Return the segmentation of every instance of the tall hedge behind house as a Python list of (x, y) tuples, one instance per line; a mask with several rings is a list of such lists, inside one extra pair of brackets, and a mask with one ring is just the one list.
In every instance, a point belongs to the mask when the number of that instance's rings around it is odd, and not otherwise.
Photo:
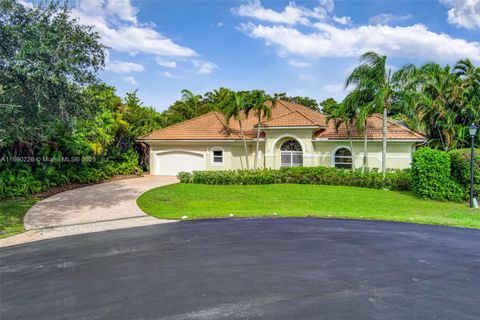
[(462, 201), (465, 197), (465, 191), (458, 183), (451, 178), (451, 162), (450, 155), (443, 151), (427, 148), (423, 148), (413, 153), (412, 164), (412, 189), (415, 194), (421, 197), (439, 200), (445, 200)]
[[(450, 152), (451, 164), (451, 175), (453, 179), (459, 183), (468, 191), (470, 186), (470, 165), (471, 149), (458, 149)], [(476, 148), (474, 152), (474, 178), (475, 182), (474, 187), (475, 193), (476, 195), (480, 194), (480, 149)]]

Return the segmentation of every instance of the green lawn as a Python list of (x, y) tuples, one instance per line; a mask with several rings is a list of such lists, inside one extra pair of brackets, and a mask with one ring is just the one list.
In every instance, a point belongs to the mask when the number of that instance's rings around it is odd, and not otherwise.
[(28, 198), (24, 199), (4, 200), (0, 200), (0, 238), (2, 238), (16, 234), (21, 232), (24, 230), (23, 223), (23, 218), (28, 209), (36, 203), (39, 200), (35, 198)]
[(480, 211), (469, 208), (467, 204), (463, 203), (441, 202), (417, 198), (409, 193), (363, 188), (336, 186), (281, 184), (265, 185), (233, 186), (223, 186), (192, 184), (175, 184), (154, 189), (143, 194), (137, 201), (138, 205), (147, 213), (159, 218), (172, 219), (180, 219), (185, 215), (188, 219), (211, 218), (223, 218), (228, 217), (232, 214), (236, 217), (262, 217), (271, 216), (294, 217), (326, 217), (381, 220), (397, 221), (476, 228), (480, 228)]

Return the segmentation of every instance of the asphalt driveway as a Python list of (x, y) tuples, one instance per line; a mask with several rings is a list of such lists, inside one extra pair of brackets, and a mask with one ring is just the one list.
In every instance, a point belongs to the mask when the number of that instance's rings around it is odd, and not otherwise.
[(475, 230), (382, 222), (314, 219), (252, 219), (235, 220), (190, 221), (94, 233), (42, 241), (8, 248), (0, 249), (1, 292), (0, 297), (1, 319), (292, 319), (456, 319), (478, 319), (480, 314), (480, 232)]

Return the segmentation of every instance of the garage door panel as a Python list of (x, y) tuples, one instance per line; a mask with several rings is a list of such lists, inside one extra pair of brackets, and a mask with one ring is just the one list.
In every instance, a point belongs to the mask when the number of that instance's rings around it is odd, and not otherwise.
[(194, 153), (184, 152), (169, 152), (167, 153), (161, 153), (156, 155), (156, 174), (161, 175), (176, 175), (182, 171), (190, 172), (198, 170), (205, 170), (205, 161), (203, 155), (198, 154)]

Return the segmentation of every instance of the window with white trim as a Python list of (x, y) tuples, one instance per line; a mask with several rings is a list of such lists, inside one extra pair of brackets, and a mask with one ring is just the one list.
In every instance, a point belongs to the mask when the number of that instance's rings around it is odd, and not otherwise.
[(349, 149), (345, 148), (340, 148), (335, 152), (334, 159), (334, 165), (336, 168), (351, 169), (352, 167), (352, 155)]
[(280, 148), (281, 160), (281, 167), (303, 166), (303, 153), (302, 148), (299, 142), (295, 140), (291, 139), (284, 142)]
[(212, 163), (220, 165), (224, 163), (224, 155), (223, 150), (219, 149), (217, 149), (212, 151)]

